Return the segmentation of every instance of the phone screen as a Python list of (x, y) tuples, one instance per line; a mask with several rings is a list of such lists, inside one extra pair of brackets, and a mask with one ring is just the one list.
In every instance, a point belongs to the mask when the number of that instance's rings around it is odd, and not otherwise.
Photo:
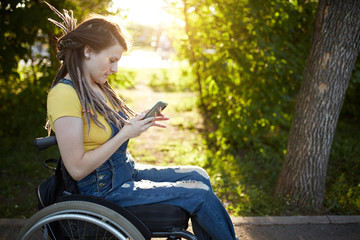
[(160, 101), (156, 103), (149, 111), (145, 116), (144, 119), (150, 117), (155, 117), (155, 115), (159, 115), (160, 114), (160, 110), (163, 111), (161, 110), (165, 109), (168, 104), (164, 102)]

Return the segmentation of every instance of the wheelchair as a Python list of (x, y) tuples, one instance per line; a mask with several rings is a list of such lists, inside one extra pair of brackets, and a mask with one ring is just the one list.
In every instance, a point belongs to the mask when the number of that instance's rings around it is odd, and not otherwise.
[[(198, 239), (191, 232), (187, 231), (190, 215), (184, 210), (176, 206), (164, 204), (158, 204), (140, 205), (128, 207), (122, 207), (103, 198), (78, 194), (70, 194), (59, 197), (55, 203), (42, 209), (28, 219), (26, 223), (21, 230), (17, 238), (19, 240), (43, 239), (80, 240), (110, 239), (133, 240), (165, 239), (170, 240), (179, 240), (183, 239), (194, 240)], [(49, 147), (57, 144), (55, 136), (35, 139), (35, 145), (39, 150), (43, 150)]]

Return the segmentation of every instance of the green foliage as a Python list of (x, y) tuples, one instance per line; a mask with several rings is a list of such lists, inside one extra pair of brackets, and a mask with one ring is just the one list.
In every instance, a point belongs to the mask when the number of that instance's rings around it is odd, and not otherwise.
[[(12, 145), (11, 139), (16, 141), (24, 136), (31, 137), (43, 134), (40, 130), (44, 123), (46, 116), (45, 109), (46, 95), (59, 64), (55, 57), (54, 48), (54, 33), (59, 34), (59, 30), (51, 23), (46, 19), (58, 17), (43, 3), (38, 1), (2, 1), (0, 7), (2, 13), (1, 18), (0, 64), (0, 101), (5, 103), (0, 110), (1, 122), (0, 137), (6, 144), (2, 150), (6, 150), (7, 145)], [(87, 13), (95, 8), (103, 9), (106, 5), (104, 1), (98, 3), (85, 11), (80, 9), (88, 3), (79, 4), (75, 1), (52, 1), (52, 4), (59, 9), (74, 9), (75, 16), (80, 20)]]
[[(290, 1), (232, 0), (224, 2), (217, 0), (203, 0), (201, 1), (186, 1), (182, 10), (186, 24), (186, 37), (178, 45), (178, 50), (191, 64), (201, 98), (200, 103), (208, 122), (207, 144), (211, 150), (207, 163), (212, 172), (218, 193), (230, 203), (229, 208), (236, 214), (254, 215), (271, 214), (289, 214), (297, 211), (276, 203), (278, 199), (272, 197), (273, 191), (286, 150), (285, 150), (297, 93), (300, 85), (311, 41), (317, 1)], [(356, 69), (347, 95), (348, 103), (344, 108), (344, 115), (358, 120), (359, 112), (359, 99), (356, 93), (358, 89), (360, 76)], [(353, 209), (358, 195), (354, 188), (358, 188), (359, 176), (352, 181), (345, 180), (346, 184), (332, 186), (336, 189), (340, 189), (347, 197), (347, 206)], [(335, 147), (333, 151), (341, 156), (344, 146)], [(330, 202), (340, 202), (334, 198), (335, 194), (330, 194), (328, 198)], [(350, 141), (349, 147), (359, 146), (355, 141)], [(334, 161), (343, 161), (343, 157)], [(351, 163), (358, 162), (356, 158)]]
[(344, 173), (336, 178), (336, 182), (332, 185), (331, 185), (325, 198), (325, 203), (326, 207), (333, 212), (338, 214), (351, 215), (355, 215), (359, 214), (360, 210), (360, 183), (354, 186), (350, 185), (346, 178)]
[[(208, 147), (183, 142), (183, 146), (175, 150), (183, 156), (177, 162), (204, 166), (210, 173), (215, 190), (234, 215), (284, 215), (298, 213), (286, 204), (282, 205), (272, 193), (284, 157), (288, 131), (290, 127), (295, 96), (299, 87), (310, 42), (316, 3), (311, 1), (270, 1), (230, 0), (225, 2), (217, 0), (185, 1), (187, 32), (182, 34), (179, 29), (173, 28), (182, 40), (174, 44), (183, 58), (188, 59), (192, 68), (192, 73), (182, 66), (175, 70), (142, 70), (126, 69), (110, 80), (114, 87), (132, 87), (141, 79), (159, 91), (178, 91), (199, 90), (200, 102), (207, 123), (205, 135)], [(4, 0), (0, 6), (0, 100), (2, 104), (0, 108), (0, 217), (30, 217), (35, 210), (34, 187), (50, 173), (40, 166), (44, 158), (58, 156), (56, 150), (38, 154), (32, 147), (33, 138), (47, 134), (43, 128), (46, 116), (46, 95), (58, 66), (54, 51), (54, 37), (61, 32), (45, 19), (56, 16), (41, 1)], [(324, 211), (339, 214), (360, 214), (360, 166), (359, 137), (354, 133), (359, 131), (360, 104), (358, 95), (360, 83), (360, 65), (358, 60), (348, 90), (330, 157)], [(105, 9), (109, 1), (63, 1), (55, 0), (50, 3), (59, 9), (72, 9), (79, 20), (88, 12), (106, 13)], [(176, 109), (192, 120), (185, 122), (178, 118), (173, 118), (172, 125), (194, 132), (197, 127), (193, 117), (194, 100), (183, 99)], [(48, 49), (49, 55), (36, 55), (35, 45)], [(166, 161), (174, 161), (175, 153), (171, 152)], [(167, 143), (172, 146), (180, 146), (176, 140)], [(165, 152), (169, 150), (163, 148), (158, 150)], [(18, 199), (26, 199), (21, 204)], [(195, 141), (201, 142), (196, 135)]]
[(109, 82), (113, 88), (126, 89), (132, 88), (138, 83), (145, 84), (151, 88), (156, 91), (172, 92), (183, 91), (191, 91), (195, 90), (192, 82), (194, 78), (189, 67), (185, 64), (180, 65), (167, 68), (123, 68), (119, 69), (118, 73), (109, 77)]
[(18, 138), (12, 142), (11, 152), (1, 153), (0, 170), (0, 215), (4, 218), (30, 218), (38, 209), (35, 194), (35, 187), (51, 174), (51, 172), (42, 166), (42, 160), (50, 158), (55, 158), (59, 156), (59, 154), (56, 148), (52, 148), (46, 151), (39, 153), (33, 146), (33, 139), (29, 136), (26, 140)]
[(360, 150), (359, 146), (360, 142), (360, 136), (357, 134), (352, 134), (360, 131), (360, 127), (357, 120), (345, 120), (339, 122), (330, 155), (329, 165), (327, 177), (327, 189), (325, 199), (325, 207), (329, 209), (329, 211), (335, 212), (338, 214), (359, 214), (360, 210)]
[(249, 149), (241, 155), (232, 155), (223, 150), (218, 150), (215, 154), (210, 150), (206, 153), (207, 160), (204, 166), (208, 171), (211, 177), (213, 186), (218, 196), (225, 204), (232, 214), (244, 216), (252, 216), (256, 215), (260, 216), (273, 215), (285, 215), (289, 214), (287, 206), (283, 206), (277, 198), (273, 196), (273, 191), (279, 171), (280, 171), (282, 155), (278, 156), (268, 156), (255, 150)]
[[(229, 162), (224, 169), (230, 165), (234, 165), (233, 172), (239, 176), (248, 176), (240, 181), (250, 186), (255, 183), (258, 174), (266, 175), (270, 179), (268, 183), (274, 186), (285, 150), (292, 111), (295, 100), (296, 91), (299, 87), (307, 55), (309, 50), (316, 3), (306, 2), (299, 4), (288, 1), (243, 1), (227, 1), (226, 5), (219, 1), (188, 1), (186, 14), (188, 42), (184, 45), (191, 43), (190, 47), (182, 46), (189, 51), (182, 54), (189, 59), (200, 84), (199, 88), (204, 109), (214, 125), (208, 136), (208, 144)], [(243, 188), (237, 195), (252, 197), (248, 202), (256, 202), (264, 196), (262, 183), (258, 183), (259, 185)], [(245, 205), (246, 213), (261, 213), (260, 207)], [(257, 172), (256, 163), (264, 166), (263, 171)], [(233, 204), (243, 202), (238, 199)], [(241, 209), (237, 213), (244, 213)], [(221, 164), (223, 160), (217, 159)], [(230, 174), (230, 179), (235, 178)]]
[[(315, 4), (310, 2), (300, 6), (286, 1), (254, 1), (228, 1), (226, 5), (218, 1), (196, 1), (188, 5), (188, 23), (189, 28), (188, 37), (191, 44), (190, 53), (186, 54), (193, 65), (194, 71), (200, 76), (202, 101), (206, 110), (210, 112), (211, 118), (216, 124), (218, 128), (209, 136), (215, 143), (220, 139), (235, 152), (239, 151), (245, 147), (254, 146), (259, 149), (274, 142), (274, 136), (288, 130), (290, 115), (294, 101), (294, 97), (299, 86), (310, 42), (313, 18), (315, 10)], [(285, 146), (277, 148), (282, 152)]]
[(123, 69), (114, 75), (110, 75), (108, 81), (110, 85), (114, 88), (125, 89), (134, 87), (136, 83), (136, 80), (137, 72), (133, 70), (129, 69)]
[(176, 68), (163, 69), (159, 69), (155, 70), (151, 76), (151, 78), (148, 83), (148, 85), (157, 91), (185, 91), (194, 90), (192, 83), (193, 75), (189, 72), (188, 67), (180, 66)]
[(358, 97), (360, 90), (360, 55), (358, 55), (357, 61), (355, 65), (351, 79), (347, 90), (343, 107), (341, 111), (341, 114), (340, 119), (342, 118), (346, 118), (350, 119), (357, 120), (359, 121), (360, 115), (360, 98)]

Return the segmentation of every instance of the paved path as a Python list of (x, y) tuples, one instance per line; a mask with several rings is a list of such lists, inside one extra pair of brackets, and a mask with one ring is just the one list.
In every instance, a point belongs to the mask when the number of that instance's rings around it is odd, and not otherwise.
[(314, 216), (310, 217), (306, 216), (296, 216), (294, 217), (243, 217), (233, 218), (234, 223), (237, 236), (242, 240), (360, 240), (360, 216)]
[[(236, 232), (236, 233), (240, 240), (360, 240), (360, 216), (295, 216), (293, 217), (232, 217)], [(22, 219), (0, 219), (0, 240), (14, 240), (26, 220)]]

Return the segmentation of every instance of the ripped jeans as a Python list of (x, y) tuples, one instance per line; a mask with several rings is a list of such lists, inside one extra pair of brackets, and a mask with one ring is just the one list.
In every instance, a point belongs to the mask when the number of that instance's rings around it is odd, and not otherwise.
[[(227, 212), (220, 201), (212, 190), (209, 177), (205, 170), (199, 167), (191, 166), (169, 167), (159, 167), (144, 165), (136, 165), (131, 155), (126, 152), (128, 141), (126, 141), (108, 160), (93, 172), (77, 183), (80, 193), (87, 195), (92, 195), (104, 198), (108, 200), (116, 203), (123, 207), (147, 204), (170, 204), (180, 207), (190, 213), (194, 232), (199, 240), (231, 240), (236, 239), (235, 233), (232, 222)], [(113, 131), (113, 136), (119, 131), (111, 124)]]
[(128, 206), (157, 203), (170, 204), (178, 206), (189, 212), (192, 217), (192, 223), (194, 232), (199, 240), (211, 239), (218, 240), (235, 239), (235, 235), (233, 225), (229, 216), (222, 204), (213, 192), (210, 183), (208, 175), (202, 168), (189, 166), (173, 167), (158, 167), (142, 165), (135, 165), (131, 155), (127, 154), (120, 162), (111, 158), (95, 171), (77, 183), (82, 194), (99, 196), (116, 203), (124, 207)]

